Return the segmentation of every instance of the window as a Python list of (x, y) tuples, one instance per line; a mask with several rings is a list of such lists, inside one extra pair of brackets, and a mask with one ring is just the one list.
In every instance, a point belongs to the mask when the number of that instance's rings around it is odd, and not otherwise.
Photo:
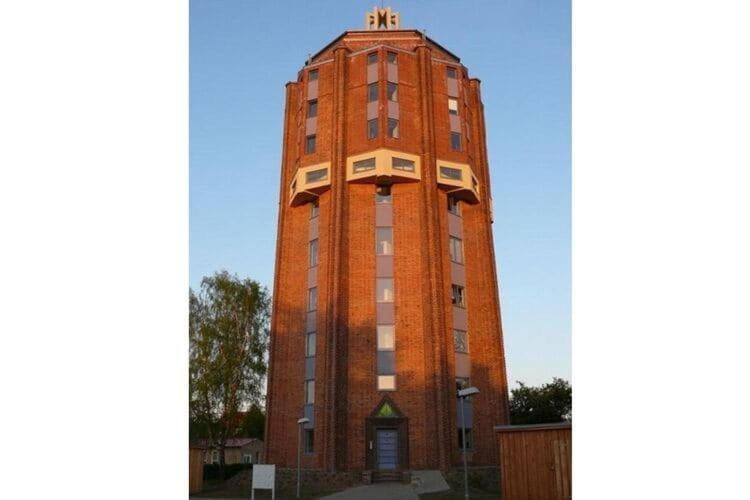
[(458, 103), (457, 99), (453, 98), (449, 98), (448, 100), (448, 104), (449, 114), (454, 115), (458, 115)]
[(377, 325), (377, 349), (383, 351), (387, 351), (394, 350), (395, 346), (395, 325)]
[(461, 134), (457, 132), (451, 132), (451, 149), (454, 151), (461, 151)]
[[(456, 380), (456, 390), (457, 392), (468, 387), (469, 387), (469, 379), (467, 378), (461, 377), (457, 377)], [(458, 398), (458, 394), (456, 394), (457, 399)]]
[(306, 344), (305, 353), (306, 357), (310, 357), (315, 356), (316, 352), (316, 335), (315, 331), (310, 333), (306, 334)]
[(314, 153), (315, 152), (316, 144), (316, 135), (310, 135), (306, 137), (306, 139), (305, 150), (306, 154)]
[(212, 453), (212, 463), (219, 463), (219, 451), (217, 450), (213, 450)]
[(312, 219), (318, 216), (319, 214), (319, 202), (316, 198), (311, 204), (310, 218)]
[(388, 137), (391, 138), (399, 138), (399, 121), (395, 119), (389, 118), (388, 121)]
[(465, 294), (464, 287), (458, 285), (452, 284), (452, 303), (457, 306), (462, 307), (466, 307), (465, 298)]
[(317, 99), (308, 102), (308, 108), (307, 117), (309, 118), (317, 117), (318, 103)]
[[(464, 429), (458, 428), (458, 445), (460, 449), (463, 449), (463, 432), (465, 432), (466, 440), (466, 449), (469, 450), (473, 449), (473, 444), (472, 429), (468, 428)], [(460, 408), (458, 411), (460, 412)]]
[(467, 332), (462, 330), (454, 330), (454, 344), (455, 352), (464, 353), (469, 353), (468, 343), (468, 339)]
[(313, 404), (315, 397), (315, 380), (305, 380), (305, 404)]
[(304, 453), (312, 453), (314, 450), (314, 433), (313, 429), (304, 429)]
[(379, 100), (379, 83), (375, 82), (368, 85), (368, 103), (371, 102), (375, 102)]
[(252, 462), (252, 455), (250, 454), (244, 454), (243, 457), (243, 463), (247, 464), (251, 464)]
[(368, 65), (373, 64), (377, 64), (378, 60), (378, 56), (377, 52), (372, 52), (367, 55), (367, 61)]
[(462, 180), (462, 173), (461, 169), (454, 168), (450, 167), (440, 166), (440, 177), (445, 179), (458, 180), (458, 181)]
[(392, 168), (398, 170), (413, 172), (415, 171), (415, 162), (413, 161), (397, 157), (392, 157)]
[(397, 64), (397, 54), (394, 52), (387, 52), (387, 62), (393, 64)]
[(381, 302), (390, 303), (394, 301), (394, 289), (393, 278), (376, 278), (376, 301)]
[(308, 289), (308, 311), (312, 311), (317, 310), (317, 287), (313, 287), (313, 288)]
[(317, 266), (318, 262), (318, 239), (315, 239), (309, 242), (309, 267), (313, 267)]
[(452, 67), (448, 67), (447, 66), (446, 71), (447, 78), (450, 78), (455, 79), (457, 75), (456, 72), (456, 68)]
[(459, 200), (458, 200), (452, 196), (448, 196), (447, 198), (448, 206), (448, 211), (453, 214), (457, 216), (461, 215), (460, 205)]
[(463, 263), (462, 240), (451, 236), (449, 240), (449, 247), (450, 259), (454, 262), (459, 263)]
[(374, 119), (368, 120), (367, 124), (368, 132), (368, 139), (373, 139), (378, 137), (378, 119), (376, 118)]
[(383, 186), (378, 186), (376, 189), (376, 203), (380, 204), (381, 203), (392, 203), (391, 191), (391, 187), (387, 185)]
[(353, 172), (356, 173), (375, 169), (376, 163), (375, 157), (357, 161), (353, 163)]
[(328, 171), (327, 167), (322, 169), (319, 169), (307, 172), (305, 177), (307, 183), (312, 183), (322, 181), (327, 179)]
[(310, 70), (308, 74), (308, 80), (310, 81), (314, 81), (318, 80), (318, 70), (316, 69), (314, 70)]
[(393, 234), (392, 227), (376, 227), (376, 255), (393, 255)]
[(378, 390), (395, 390), (395, 375), (378, 375), (377, 382)]
[(398, 84), (390, 82), (388, 82), (387, 85), (387, 99), (390, 101), (394, 102), (398, 102)]

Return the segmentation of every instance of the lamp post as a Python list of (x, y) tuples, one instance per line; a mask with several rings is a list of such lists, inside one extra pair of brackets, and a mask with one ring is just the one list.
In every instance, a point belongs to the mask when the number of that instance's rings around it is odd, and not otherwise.
[(304, 424), (309, 423), (309, 419), (305, 417), (298, 419), (297, 423), (299, 428), (298, 435), (298, 445), (297, 468), (297, 481), (296, 498), (300, 500), (300, 490), (301, 468), (302, 437), (302, 431)]
[(466, 427), (464, 407), (466, 398), (479, 393), (480, 392), (477, 388), (472, 386), (464, 389), (458, 390), (457, 395), (461, 402), (461, 416), (462, 440), (464, 475), (464, 487), (465, 499), (469, 500), (468, 479), (468, 472), (466, 452), (466, 432), (465, 434)]

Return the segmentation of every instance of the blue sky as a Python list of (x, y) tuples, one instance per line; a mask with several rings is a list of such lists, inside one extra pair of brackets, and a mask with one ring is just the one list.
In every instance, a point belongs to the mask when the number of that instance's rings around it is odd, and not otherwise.
[[(557, 376), (570, 379), (571, 285), (570, 251), (571, 155), (570, 3), (539, 0), (491, 1), (416, 1), (384, 3), (401, 13), (401, 27), (423, 29), (432, 38), (459, 56), (472, 75), (482, 80), (495, 217), (493, 229), (500, 282), (502, 310), (509, 380), (538, 384)], [(361, 29), (365, 13), (379, 1), (253, 2), (243, 0), (190, 0), (190, 286), (196, 289), (202, 277), (222, 268), (272, 286), (285, 82), (295, 79), (306, 58), (347, 29)]]

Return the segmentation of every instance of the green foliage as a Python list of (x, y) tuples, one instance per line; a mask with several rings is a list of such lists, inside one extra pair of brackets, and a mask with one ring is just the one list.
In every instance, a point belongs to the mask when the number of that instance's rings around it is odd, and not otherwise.
[(552, 383), (548, 383), (538, 387), (528, 386), (519, 381), (519, 387), (511, 390), (510, 407), (511, 423), (515, 425), (549, 423), (568, 421), (572, 419), (572, 389), (570, 383), (560, 378), (553, 378)]
[(197, 295), (191, 288), (189, 299), (190, 311), (189, 324), (190, 350), (189, 383), (191, 436), (202, 434), (220, 449), (220, 460), (223, 465), (224, 458), (223, 448), (227, 438), (235, 436), (240, 423), (238, 416), (240, 409), (253, 405), (260, 406), (264, 378), (267, 370), (267, 356), (270, 310), (270, 296), (266, 288), (253, 280), (240, 278), (223, 271), (202, 279), (200, 289)]
[(243, 437), (263, 439), (264, 435), (265, 415), (262, 409), (258, 405), (253, 405), (248, 411), (244, 413), (243, 418), (241, 419), (239, 427), (236, 433), (236, 437)]

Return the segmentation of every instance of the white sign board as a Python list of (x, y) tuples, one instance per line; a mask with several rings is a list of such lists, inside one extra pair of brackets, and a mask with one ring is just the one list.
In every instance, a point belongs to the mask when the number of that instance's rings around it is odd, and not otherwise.
[(251, 497), (254, 498), (254, 489), (268, 489), (272, 490), (272, 498), (275, 498), (275, 465), (256, 464), (253, 465), (252, 486)]

